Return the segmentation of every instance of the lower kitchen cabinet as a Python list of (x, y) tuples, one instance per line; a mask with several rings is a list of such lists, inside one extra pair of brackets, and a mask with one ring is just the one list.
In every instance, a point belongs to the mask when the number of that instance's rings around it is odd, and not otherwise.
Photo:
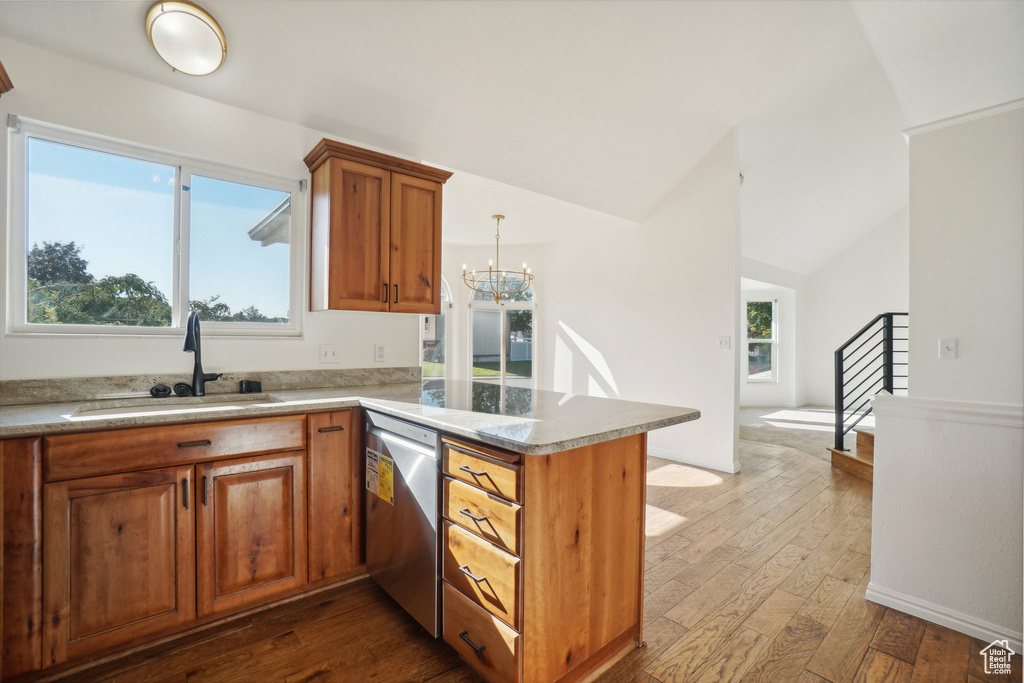
[(567, 683), (585, 678), (630, 647), (642, 645), (645, 440), (641, 434), (546, 455), (519, 454), (444, 438), (442, 511), (444, 516), (443, 598), (444, 638), (485, 680), (506, 683)]
[(361, 447), (362, 429), (357, 408), (320, 413), (170, 425), (0, 441), (1, 527), (3, 531), (2, 614), (3, 647), (0, 674), (5, 678), (75, 662), (216, 620), (222, 615), (264, 605), (311, 588), (353, 576), (364, 570)]
[(194, 506), (190, 505), (193, 467), (183, 466), (50, 483), (44, 486), (44, 561), (43, 666), (59, 663), (140, 636), (181, 625), (195, 618)]
[(329, 412), (308, 415), (308, 571), (310, 584), (349, 577), (358, 572), (365, 562), (363, 544), (364, 469), (360, 451), (363, 428), (358, 409)]
[(200, 502), (197, 508), (197, 564), (198, 614), (203, 616), (264, 602), (273, 597), (294, 592), (306, 584), (306, 507), (304, 466), (305, 451), (196, 465)]

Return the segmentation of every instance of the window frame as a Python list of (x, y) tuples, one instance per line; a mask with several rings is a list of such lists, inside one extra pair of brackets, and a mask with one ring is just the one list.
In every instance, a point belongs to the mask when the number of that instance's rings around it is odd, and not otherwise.
[(504, 386), (508, 378), (506, 370), (507, 355), (506, 350), (507, 333), (506, 326), (506, 310), (531, 310), (533, 317), (533, 335), (531, 339), (531, 359), (532, 363), (530, 389), (536, 389), (537, 385), (539, 364), (537, 356), (538, 345), (536, 341), (538, 336), (537, 293), (531, 285), (530, 290), (533, 296), (533, 300), (520, 302), (504, 301), (497, 305), (492, 299), (474, 300), (475, 290), (470, 290), (470, 297), (467, 306), (469, 312), (467, 327), (467, 376), (470, 382), (478, 381), (473, 374), (473, 314), (476, 309), (491, 309), (500, 311), (500, 364), (499, 383)]
[[(754, 384), (773, 384), (779, 382), (778, 359), (778, 332), (779, 328), (778, 319), (779, 306), (778, 299), (745, 299), (743, 307), (744, 331), (744, 353), (747, 359), (744, 365), (746, 372), (744, 376), (747, 383)], [(749, 329), (748, 309), (750, 303), (770, 303), (772, 307), (772, 320), (771, 339), (751, 339), (746, 331)], [(764, 378), (751, 378), (749, 371), (749, 347), (750, 343), (769, 343), (771, 347), (771, 376)]]
[(448, 369), (450, 364), (448, 337), (450, 318), (450, 312), (454, 306), (450, 289), (446, 280), (442, 274), (441, 281), (441, 308), (445, 313), (444, 317), (445, 325), (444, 338), (445, 376), (441, 377), (423, 377), (422, 373), (423, 365), (424, 321), (429, 317), (442, 317), (441, 314), (423, 314), (419, 316), (419, 363), (421, 380), (425, 381), (442, 379), (446, 380), (451, 379)]
[[(291, 211), (289, 267), (289, 323), (269, 323), (203, 321), (204, 336), (221, 337), (302, 338), (302, 321), (305, 302), (305, 207), (303, 181), (198, 159), (112, 138), (18, 117), (15, 126), (7, 125), (9, 229), (6, 259), (9, 274), (5, 336), (106, 336), (119, 337), (182, 336), (189, 311), (189, 268), (190, 192), (183, 188), (191, 186), (191, 176), (195, 175), (290, 193)], [(27, 146), (31, 138), (173, 167), (175, 175), (172, 238), (172, 282), (169, 300), (172, 310), (171, 325), (164, 327), (66, 324), (36, 324), (28, 322), (27, 287), (28, 228), (27, 219)]]

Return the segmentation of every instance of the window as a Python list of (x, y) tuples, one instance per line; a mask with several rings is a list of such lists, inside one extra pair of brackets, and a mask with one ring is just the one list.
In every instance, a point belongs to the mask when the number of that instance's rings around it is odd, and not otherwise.
[(447, 310), (451, 305), (451, 299), (446, 282), (442, 279), (440, 293), (441, 303), (439, 315), (427, 315), (421, 316), (421, 359), (422, 375), (423, 379), (434, 378), (442, 378), (446, 377), (447, 331)]
[(747, 382), (775, 382), (777, 377), (777, 336), (776, 301), (748, 301), (746, 313), (747, 317), (747, 369)]
[(12, 226), (24, 228), (13, 230), (10, 268), (13, 278), (12, 296), (25, 305), (12, 306), (7, 328), (12, 332), (180, 334), (189, 310), (198, 311), (206, 329), (214, 334), (298, 335), (298, 322), (291, 313), (301, 308), (301, 289), (292, 282), (303, 273), (292, 248), (297, 232), (291, 213), (298, 182), (243, 173), (24, 121), (11, 135), (11, 168), (24, 171), (11, 173)]
[(511, 296), (499, 304), (495, 303), (491, 295), (475, 291), (470, 306), (470, 355), (472, 380), (476, 382), (493, 382), (505, 384), (509, 386), (532, 387), (534, 382), (535, 301), (533, 290), (529, 288), (522, 292)]

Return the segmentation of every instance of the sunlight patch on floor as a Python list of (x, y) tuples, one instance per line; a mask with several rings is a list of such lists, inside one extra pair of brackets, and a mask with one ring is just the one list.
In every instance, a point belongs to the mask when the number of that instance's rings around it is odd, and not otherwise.
[(649, 504), (646, 507), (646, 514), (645, 535), (649, 538), (667, 535), (671, 535), (681, 526), (687, 521), (687, 517)]
[(816, 431), (829, 432), (834, 431), (834, 427), (827, 425), (805, 424), (801, 424), (770, 421), (770, 420), (765, 423), (778, 428), (793, 429), (811, 431)]
[(702, 469), (682, 464), (670, 464), (648, 471), (648, 486), (685, 488), (714, 486), (723, 483), (722, 477)]
[(834, 422), (834, 413), (793, 410), (780, 410), (761, 416), (763, 420), (781, 420), (805, 422), (829, 424)]
[[(833, 411), (819, 410), (779, 410), (759, 416), (763, 420), (773, 426), (795, 428), (801, 428), (800, 426), (789, 424), (780, 424), (774, 421), (782, 420), (788, 422), (809, 423), (804, 429), (819, 430), (809, 425), (819, 424), (826, 425), (835, 425), (835, 415)], [(869, 414), (857, 425), (870, 428), (874, 427), (874, 414)], [(847, 420), (855, 416), (848, 413)]]

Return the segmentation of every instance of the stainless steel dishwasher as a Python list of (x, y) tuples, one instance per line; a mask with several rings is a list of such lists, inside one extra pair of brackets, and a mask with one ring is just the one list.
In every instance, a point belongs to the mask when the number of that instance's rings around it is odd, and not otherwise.
[(367, 409), (366, 414), (366, 561), (368, 574), (435, 638), (441, 634), (440, 593), (439, 485), (440, 435), (435, 431)]

